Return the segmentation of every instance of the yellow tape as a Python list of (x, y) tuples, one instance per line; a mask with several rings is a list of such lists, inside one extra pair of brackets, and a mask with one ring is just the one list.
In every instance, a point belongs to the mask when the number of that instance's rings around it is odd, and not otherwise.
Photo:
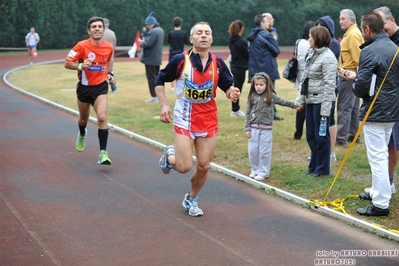
[(342, 199), (338, 198), (332, 201), (323, 201), (313, 200), (309, 202), (310, 205), (321, 206), (325, 207), (329, 207), (334, 210), (337, 211), (341, 212), (348, 215), (345, 209), (344, 203), (346, 199), (351, 198), (357, 198), (360, 196), (354, 194), (346, 196), (344, 199)]

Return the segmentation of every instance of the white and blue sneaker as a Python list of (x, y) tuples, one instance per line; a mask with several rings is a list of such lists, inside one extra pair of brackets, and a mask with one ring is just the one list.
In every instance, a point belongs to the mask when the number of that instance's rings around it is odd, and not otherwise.
[(172, 168), (168, 161), (168, 157), (171, 155), (174, 155), (174, 146), (172, 145), (167, 145), (164, 150), (164, 155), (160, 158), (159, 163), (161, 169), (164, 174), (169, 174), (170, 170)]
[(330, 155), (330, 164), (331, 164), (335, 161), (337, 161), (336, 154), (334, 153)]
[(197, 196), (191, 197), (193, 196), (189, 196), (189, 193), (187, 193), (184, 198), (182, 204), (183, 207), (187, 209), (190, 216), (195, 216), (193, 217), (201, 216), (203, 215), (203, 211), (198, 206), (197, 200), (198, 198)]

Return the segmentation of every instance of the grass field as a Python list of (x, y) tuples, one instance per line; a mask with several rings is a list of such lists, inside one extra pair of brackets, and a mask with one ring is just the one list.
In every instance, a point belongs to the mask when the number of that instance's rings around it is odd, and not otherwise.
[[(295, 109), (277, 106), (278, 114), (284, 121), (275, 121), (273, 132), (273, 151), (271, 175), (265, 182), (271, 185), (291, 192), (302, 197), (310, 199), (323, 200), (340, 165), (349, 147), (336, 147), (337, 161), (331, 166), (331, 175), (321, 178), (316, 178), (304, 174), (307, 169), (309, 149), (304, 135), (300, 141), (293, 139), (295, 128)], [(108, 97), (109, 101), (108, 116), (111, 123), (165, 144), (171, 143), (173, 139), (171, 124), (167, 125), (162, 123), (154, 117), (159, 115), (160, 111), (159, 103), (144, 103), (150, 96), (144, 71), (144, 66), (138, 62), (119, 62), (114, 64), (114, 71), (117, 82), (118, 90), (116, 94), (110, 93)], [(77, 83), (76, 72), (67, 70), (60, 64), (35, 66), (19, 70), (10, 76), (10, 81), (17, 86), (38, 95), (76, 110), (76, 95), (73, 89)], [(220, 128), (217, 139), (218, 147), (213, 162), (248, 176), (250, 172), (247, 150), (247, 141), (244, 130), (244, 118), (238, 117), (230, 117), (231, 103), (225, 96), (223, 92), (219, 90), (217, 100), (219, 111)], [(371, 174), (366, 155), (364, 142), (355, 146), (342, 170), (327, 199), (331, 201), (338, 198), (342, 199), (351, 194), (358, 194), (371, 185)], [(345, 201), (345, 208), (348, 214), (395, 230), (399, 230), (399, 208), (398, 193), (392, 196), (390, 208), (391, 214), (387, 217), (362, 217), (356, 214), (356, 209), (371, 204), (358, 199), (349, 199)], [(276, 81), (276, 92), (285, 99), (295, 100), (297, 92), (292, 83), (283, 79)], [(250, 84), (245, 84), (240, 102), (241, 108), (245, 112), (246, 99)], [(173, 106), (176, 95), (167, 93), (168, 103)], [(280, 73), (288, 60), (279, 60)], [(398, 188), (399, 170), (395, 173), (397, 177), (395, 181)], [(71, 134), (75, 134), (75, 129), (71, 129)], [(166, 90), (170, 88), (168, 83)]]

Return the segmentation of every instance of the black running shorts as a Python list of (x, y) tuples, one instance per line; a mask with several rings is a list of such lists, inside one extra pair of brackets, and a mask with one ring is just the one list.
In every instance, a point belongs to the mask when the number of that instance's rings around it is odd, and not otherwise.
[(98, 85), (94, 86), (87, 86), (83, 85), (79, 82), (77, 85), (76, 93), (79, 100), (84, 103), (90, 103), (92, 106), (99, 95), (107, 94), (108, 92), (108, 84), (105, 80), (104, 82)]

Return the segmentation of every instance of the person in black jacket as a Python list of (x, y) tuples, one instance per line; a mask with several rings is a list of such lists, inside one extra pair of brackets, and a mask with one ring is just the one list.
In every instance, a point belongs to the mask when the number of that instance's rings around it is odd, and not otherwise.
[[(399, 122), (396, 122), (393, 127), (392, 132), (388, 146), (388, 154), (389, 154), (388, 158), (389, 164), (388, 163), (389, 176), (391, 187), (391, 192), (392, 194), (396, 193), (396, 189), (394, 181), (395, 170), (399, 160)], [(385, 6), (383, 6), (373, 10), (378, 12), (382, 16), (384, 20), (384, 30), (387, 35), (398, 47), (399, 45), (399, 26), (396, 24), (395, 19), (389, 8)], [(365, 189), (366, 192), (369, 189)]]
[[(242, 93), (242, 89), (245, 79), (246, 75), (246, 71), (248, 68), (248, 61), (249, 57), (248, 48), (247, 42), (242, 38), (242, 34), (244, 30), (244, 23), (240, 20), (236, 20), (231, 23), (229, 27), (229, 31), (230, 37), (229, 46), (231, 57), (230, 68), (232, 73), (234, 77), (234, 84)], [(232, 110), (230, 116), (235, 117), (244, 117), (245, 113), (240, 110), (239, 100), (236, 102), (232, 102)]]
[[(247, 39), (249, 42), (249, 58), (248, 67), (249, 71), (248, 78), (248, 83), (251, 83), (253, 77), (256, 73), (261, 72), (266, 72), (270, 77), (272, 81), (273, 88), (275, 89), (275, 80), (280, 79), (277, 62), (277, 57), (280, 53), (280, 51), (278, 43), (270, 32), (274, 21), (273, 17), (267, 18), (266, 13), (255, 16), (254, 20), (255, 24), (255, 28), (252, 28), (250, 33)], [(277, 115), (277, 108), (274, 111), (274, 119), (277, 120), (284, 120)]]
[[(363, 37), (366, 42), (360, 46), (361, 50), (358, 72), (344, 70), (339, 72), (344, 79), (355, 80), (353, 89), (352, 90), (355, 95), (363, 100), (360, 110), (359, 119), (363, 120), (371, 106), (371, 109), (363, 128), (364, 136), (367, 152), (368, 160), (371, 167), (372, 175), (372, 186), (369, 192), (359, 194), (359, 197), (364, 200), (372, 200), (372, 205), (366, 208), (360, 208), (356, 210), (360, 215), (371, 216), (387, 216), (389, 213), (389, 203), (391, 196), (391, 190), (389, 181), (388, 166), (388, 149), (387, 145), (391, 134), (392, 128), (395, 122), (399, 121), (399, 57), (394, 58), (397, 56), (398, 46), (390, 40), (384, 32), (384, 22), (381, 16), (378, 12), (373, 11), (362, 14), (361, 21), (361, 28)], [(376, 98), (373, 107), (371, 105), (375, 96)], [(370, 89), (374, 85), (375, 89), (374, 92)], [(392, 67), (388, 70), (391, 64), (393, 62)]]
[[(168, 35), (169, 51), (169, 61), (176, 55), (182, 53), (183, 53), (185, 45), (187, 45), (188, 41), (187, 40), (187, 35), (185, 31), (181, 29), (183, 20), (179, 17), (174, 17), (172, 21), (174, 28), (173, 30), (169, 31)], [(171, 88), (169, 92), (173, 93), (175, 90), (176, 85), (176, 81), (172, 81), (171, 84)]]

